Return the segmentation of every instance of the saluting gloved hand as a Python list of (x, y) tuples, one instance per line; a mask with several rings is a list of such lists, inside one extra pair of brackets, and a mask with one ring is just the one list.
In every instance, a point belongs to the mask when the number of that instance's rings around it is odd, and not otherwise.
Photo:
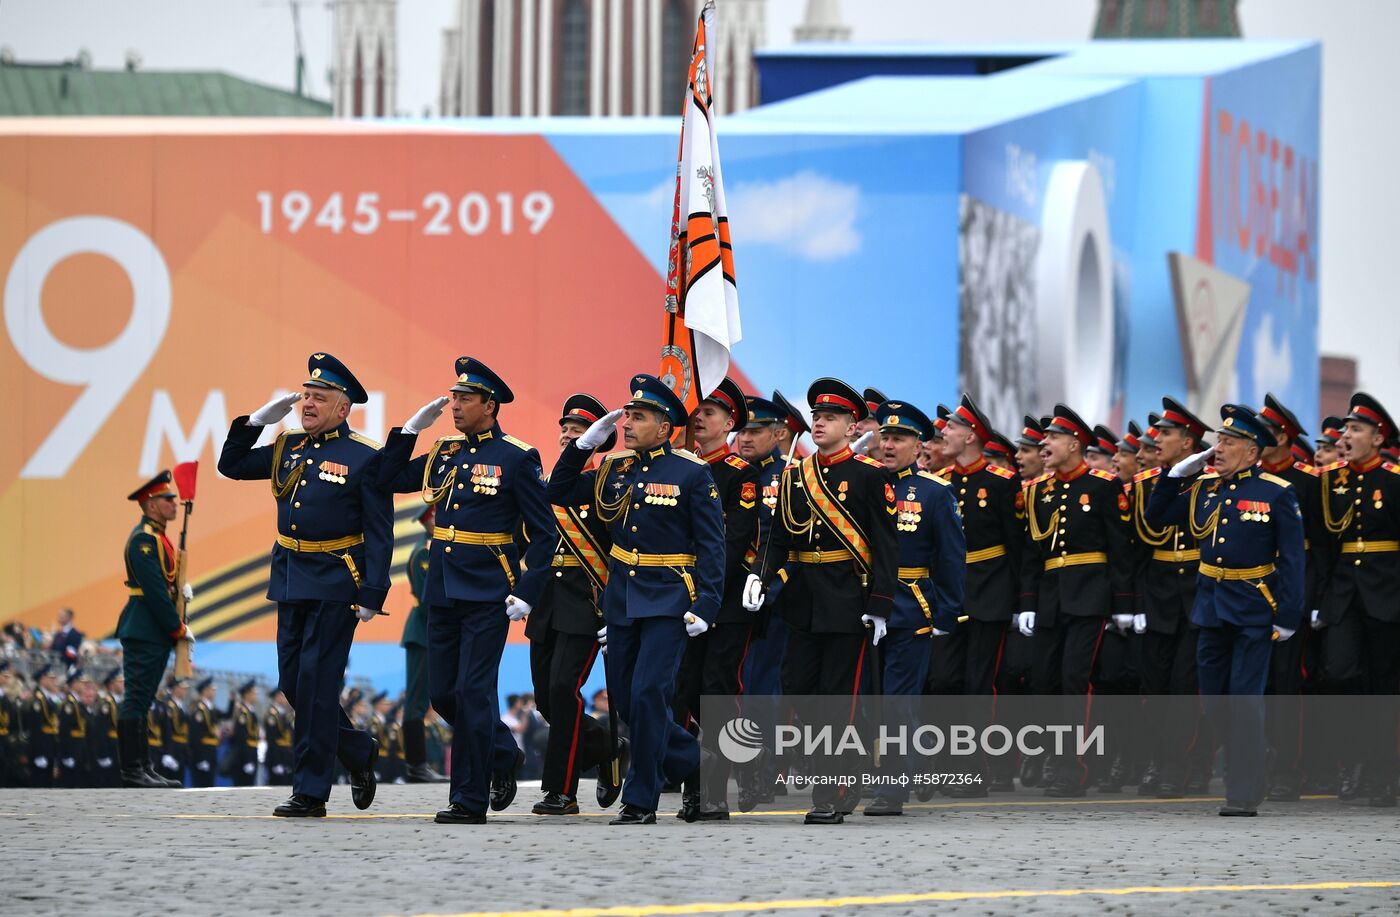
[(742, 595), (742, 604), (747, 611), (756, 612), (762, 607), (764, 595), (763, 582), (758, 575), (750, 573), (746, 580)]
[(1188, 457), (1175, 464), (1171, 469), (1168, 476), (1174, 478), (1184, 478), (1193, 476), (1203, 470), (1216, 450), (1213, 445), (1212, 447)]
[(183, 585), (182, 593), (186, 603), (192, 602), (194, 597), (194, 591), (192, 585), (188, 582)]
[(1295, 630), (1282, 627), (1278, 625), (1273, 625), (1273, 638), (1281, 642), (1285, 641), (1291, 638), (1296, 632)]
[(684, 617), (686, 628), (687, 637), (695, 637), (706, 632), (709, 628), (709, 624), (692, 612), (687, 612)]
[(607, 653), (607, 627), (606, 625), (597, 631), (597, 639), (601, 649), (601, 651), (605, 656)]
[(1133, 614), (1112, 614), (1112, 620), (1113, 624), (1118, 630), (1120, 634), (1126, 634), (1133, 626)]
[(519, 621), (527, 617), (532, 612), (532, 606), (517, 597), (513, 595), (508, 595), (506, 602), (506, 609), (508, 617), (512, 621)]
[(448, 396), (442, 396), (426, 404), (402, 425), (402, 430), (407, 433), (416, 435), (432, 426), (440, 416), (449, 400)]
[(356, 607), (355, 613), (360, 622), (368, 622), (378, 615), (378, 610), (364, 607)]
[(294, 392), (273, 399), (261, 407), (251, 415), (248, 422), (249, 426), (265, 426), (280, 421), (303, 396), (300, 392)]
[(614, 409), (593, 423), (588, 430), (574, 441), (575, 446), (584, 450), (591, 450), (603, 445), (614, 431), (617, 420), (624, 414), (623, 409)]
[(872, 430), (863, 434), (854, 441), (851, 446), (852, 452), (857, 454), (866, 455), (874, 439), (876, 431)]
[(1314, 630), (1320, 630), (1326, 626), (1326, 622), (1320, 618), (1320, 610), (1316, 609), (1312, 609), (1310, 616), (1310, 627)]
[(1021, 612), (1017, 616), (1017, 626), (1023, 636), (1029, 637), (1033, 635), (1035, 625), (1036, 613), (1032, 611)]
[(887, 619), (883, 617), (866, 614), (860, 617), (864, 625), (873, 631), (872, 638), (872, 645), (878, 646), (879, 641), (887, 634)]
[(1135, 634), (1144, 634), (1147, 630), (1147, 617), (1145, 613), (1138, 613), (1133, 616), (1133, 629)]

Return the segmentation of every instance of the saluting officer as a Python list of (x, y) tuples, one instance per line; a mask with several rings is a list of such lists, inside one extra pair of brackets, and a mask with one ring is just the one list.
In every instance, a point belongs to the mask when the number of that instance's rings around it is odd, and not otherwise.
[[(1293, 443), (1306, 434), (1295, 414), (1280, 402), (1271, 392), (1258, 416), (1271, 436), (1261, 453), (1260, 469), (1291, 483), (1303, 518), (1305, 569), (1302, 605), (1307, 612), (1320, 611), (1326, 573), (1321, 564), (1331, 556), (1325, 549), (1328, 535), (1323, 527), (1320, 478), (1317, 468), (1295, 456)], [(1300, 769), (1303, 737), (1301, 694), (1305, 679), (1304, 654), (1316, 640), (1310, 627), (1302, 629), (1295, 639), (1273, 642), (1268, 692), (1276, 698), (1269, 709), (1268, 726), (1270, 745), (1274, 753), (1267, 797), (1268, 801), (1298, 801), (1301, 791)], [(1322, 724), (1312, 723), (1314, 730)]]
[(1190, 619), (1197, 588), (1197, 572), (1201, 554), (1190, 526), (1173, 524), (1158, 525), (1149, 521), (1147, 508), (1164, 471), (1205, 448), (1206, 423), (1173, 398), (1163, 397), (1163, 412), (1148, 433), (1156, 431), (1156, 456), (1161, 463), (1135, 475), (1129, 497), (1135, 540), (1135, 578), (1140, 585), (1133, 621), (1134, 630), (1141, 635), (1142, 687), (1148, 698), (1147, 713), (1155, 723), (1149, 739), (1151, 758), (1138, 789), (1140, 794), (1174, 799), (1184, 795), (1188, 771), (1188, 757), (1196, 725), (1192, 718), (1171, 714), (1157, 698), (1164, 696), (1193, 696), (1197, 693), (1196, 648), (1198, 628)]
[[(1400, 520), (1400, 467), (1382, 460), (1380, 449), (1398, 430), (1390, 414), (1376, 399), (1361, 391), (1353, 395), (1339, 444), (1345, 460), (1323, 468), (1320, 475), (1330, 574), (1318, 620), (1326, 626), (1325, 654), (1327, 675), (1341, 693), (1394, 697), (1400, 677)], [(1396, 722), (1393, 706), (1385, 700), (1368, 709), (1361, 735), (1348, 737), (1363, 754), (1362, 780), (1348, 773), (1341, 796), (1354, 797), (1367, 787), (1371, 806), (1395, 806)]]
[[(1127, 498), (1111, 473), (1088, 468), (1082, 453), (1094, 440), (1091, 428), (1071, 408), (1057, 403), (1045, 436), (1046, 474), (1027, 485), (1024, 500), (1027, 515), (1026, 554), (1022, 566), (1019, 630), (1035, 639), (1032, 681), (1037, 695), (1063, 695), (1077, 700), (1065, 707), (1069, 723), (1083, 723), (1090, 715), (1086, 698), (1105, 623), (1111, 614), (1131, 614), (1134, 595), (1128, 535), (1120, 517), (1127, 508)], [(1054, 780), (1045, 794), (1064, 798), (1084, 795), (1087, 769), (1071, 754), (1056, 761)]]
[[(590, 503), (575, 507), (553, 507), (557, 530), (550, 573), (538, 607), (528, 619), (526, 633), (531, 642), (531, 665), (538, 709), (549, 725), (541, 782), (543, 797), (531, 810), (538, 815), (566, 815), (578, 813), (577, 791), (580, 773), (596, 766), (603, 789), (599, 801), (606, 809), (621, 791), (620, 766), (615, 780), (608, 732), (588, 711), (580, 691), (596, 661), (600, 649), (597, 633), (604, 626), (600, 598), (607, 583), (610, 541), (606, 526)], [(608, 412), (600, 401), (587, 393), (575, 393), (565, 400), (559, 422), (561, 451), (571, 448), (576, 439)], [(615, 430), (601, 446), (604, 452), (616, 444)], [(589, 458), (587, 468), (592, 468), (595, 458)]]
[[(1217, 735), (1223, 737), (1226, 751), (1226, 803), (1218, 814), (1226, 816), (1253, 816), (1264, 797), (1265, 719), (1262, 699), (1269, 672), (1271, 639), (1288, 640), (1300, 625), (1304, 582), (1303, 523), (1292, 486), (1281, 478), (1255, 468), (1262, 448), (1273, 442), (1273, 436), (1251, 408), (1225, 404), (1216, 446), (1179, 461), (1155, 486), (1146, 512), (1149, 524), (1188, 526), (1202, 553), (1191, 620), (1198, 627), (1197, 660), (1200, 689)], [(1213, 455), (1216, 470), (1200, 474)]]
[[(420, 492), (424, 501), (436, 507), (425, 594), (428, 607), (429, 693), (434, 707), (453, 724), (449, 807), (436, 813), (435, 822), (449, 824), (484, 824), (488, 805), (495, 812), (507, 808), (516, 793), (515, 770), (522, 755), (499, 715), (498, 672), (511, 621), (524, 619), (539, 602), (553, 550), (554, 521), (546, 500), (539, 454), (533, 446), (503, 432), (499, 420), (501, 407), (514, 401), (514, 393), (504, 380), (481, 361), (464, 355), (455, 361), (450, 400), (456, 435), (439, 438), (425, 455), (410, 458), (418, 435), (432, 425), (449, 401), (447, 395), (427, 404), (389, 437), (383, 469), (388, 486), (398, 493)], [(529, 543), (524, 553), (524, 573), (515, 534), (522, 526)]]
[[(966, 576), (966, 549), (963, 527), (949, 482), (915, 466), (922, 441), (932, 436), (933, 424), (916, 406), (900, 401), (887, 401), (877, 407), (880, 441), (877, 453), (892, 478), (895, 492), (899, 587), (895, 593), (887, 634), (882, 643), (882, 692), (887, 697), (902, 698), (887, 705), (886, 714), (890, 721), (908, 725), (910, 735), (918, 725), (915, 705), (907, 699), (923, 694), (933, 644), (956, 632)], [(900, 816), (909, 795), (907, 783), (882, 782), (862, 813), (868, 816)], [(883, 775), (895, 778), (906, 775), (906, 756), (891, 754), (883, 763)]]
[(143, 516), (128, 537), (125, 549), (126, 584), (130, 594), (117, 626), (117, 635), (123, 648), (123, 668), (126, 691), (119, 716), (119, 737), (123, 784), (135, 787), (178, 787), (183, 784), (160, 776), (151, 764), (148, 737), (149, 715), (172, 649), (179, 640), (194, 641), (193, 635), (175, 608), (176, 551), (166, 535), (166, 527), (177, 515), (177, 497), (169, 470), (161, 472), (126, 498), (138, 504)]
[[(683, 782), (698, 769), (701, 755), (695, 737), (674, 722), (669, 704), (688, 638), (703, 633), (714, 623), (725, 584), (724, 522), (719, 491), (707, 463), (687, 451), (672, 449), (670, 437), (688, 421), (684, 402), (659, 378), (639, 373), (630, 379), (631, 396), (624, 409), (605, 414), (561, 453), (548, 482), (549, 501), (560, 508), (589, 506), (608, 526), (612, 542), (604, 610), (610, 697), (631, 734), (631, 761), (622, 796), (623, 809), (612, 825), (654, 824), (663, 782)], [(624, 412), (623, 435), (627, 450), (607, 456), (594, 476), (582, 474), (593, 449), (603, 445)]]
[(402, 750), (405, 762), (405, 783), (447, 783), (447, 778), (428, 765), (425, 721), (429, 704), (428, 673), (428, 611), (425, 594), (436, 506), (428, 503), (418, 514), (417, 521), (424, 529), (423, 540), (414, 546), (406, 564), (409, 587), (415, 603), (405, 623), (400, 644), (405, 649), (406, 677), (402, 730)]
[[(674, 712), (678, 723), (693, 730), (699, 730), (701, 696), (736, 697), (741, 693), (743, 660), (750, 642), (753, 614), (742, 606), (743, 587), (754, 558), (752, 551), (757, 532), (758, 468), (730, 450), (727, 437), (735, 427), (742, 429), (748, 422), (746, 403), (741, 388), (727, 377), (697, 407), (691, 417), (699, 457), (708, 464), (719, 492), (725, 530), (725, 586), (716, 615), (709, 630), (688, 641), (678, 678)], [(679, 817), (688, 822), (729, 820), (729, 812), (725, 796), (729, 773), (728, 760), (717, 751), (718, 728), (704, 733), (702, 744), (714, 754), (705, 772), (684, 786)], [(733, 713), (741, 712), (736, 700)]]
[[(745, 588), (745, 607), (758, 610), (775, 581), (784, 581), (782, 610), (791, 630), (782, 674), (784, 695), (837, 695), (858, 698), (870, 648), (884, 638), (899, 585), (894, 490), (882, 463), (851, 451), (849, 438), (853, 425), (867, 414), (866, 402), (844, 382), (825, 377), (811, 384), (807, 399), (813, 410), (811, 434), (819, 452), (785, 469), (780, 488), (778, 514), (761, 574), (751, 576)], [(813, 788), (812, 808), (805, 817), (805, 824), (839, 825), (858, 802), (859, 791), (822, 781)], [(857, 704), (851, 703), (848, 719), (837, 727), (853, 726)], [(816, 724), (819, 711), (807, 711), (804, 721)]]
[[(373, 763), (378, 750), (365, 731), (354, 728), (337, 701), (357, 624), (375, 617), (387, 596), (393, 545), (392, 497), (379, 483), (380, 444), (352, 430), (347, 419), (353, 404), (365, 404), (369, 395), (348, 368), (331, 354), (315, 353), (308, 360), (308, 376), (301, 391), (276, 398), (249, 416), (235, 417), (220, 457), (219, 472), (234, 480), (269, 480), (277, 508), (277, 541), (272, 550), (268, 598), (278, 603), (278, 685), (294, 708), (295, 768), (292, 797), (273, 811), (280, 817), (324, 817), (338, 758), (349, 773), (354, 805), (362, 810), (372, 803), (376, 789)], [(256, 447), (265, 427), (278, 422), (298, 403), (302, 429), (280, 433), (271, 445)]]
[(205, 677), (195, 684), (196, 700), (190, 712), (191, 783), (194, 787), (211, 788), (215, 782), (220, 740), (218, 727), (219, 715), (213, 705), (215, 690), (212, 677)]

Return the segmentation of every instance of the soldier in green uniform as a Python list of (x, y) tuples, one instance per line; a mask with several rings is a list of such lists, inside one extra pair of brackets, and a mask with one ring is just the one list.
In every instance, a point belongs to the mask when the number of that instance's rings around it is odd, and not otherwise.
[(263, 730), (266, 737), (266, 761), (269, 785), (276, 786), (290, 786), (292, 782), (294, 735), (292, 711), (285, 695), (281, 690), (274, 689), (271, 695), (269, 705), (263, 719)]
[(258, 758), (258, 747), (260, 736), (259, 721), (254, 707), (257, 697), (256, 681), (250, 679), (238, 687), (238, 699), (232, 716), (234, 727), (229, 754), (232, 766), (229, 772), (235, 786), (256, 786)]
[(128, 537), (125, 549), (125, 564), (130, 595), (118, 623), (117, 634), (123, 648), (123, 674), (126, 690), (118, 721), (119, 744), (123, 784), (135, 787), (175, 787), (181, 784), (162, 778), (151, 765), (148, 744), (143, 739), (141, 722), (146, 718), (173, 648), (180, 639), (193, 643), (194, 637), (180, 617), (175, 605), (176, 552), (165, 533), (167, 524), (174, 520), (177, 512), (177, 497), (170, 471), (164, 470), (127, 497), (138, 504), (143, 515)]
[(121, 696), (124, 692), (120, 668), (113, 670), (103, 678), (89, 726), (89, 733), (92, 739), (93, 771), (93, 786), (107, 788), (121, 786), (118, 741), (118, 716)]
[(415, 603), (405, 624), (400, 644), (406, 652), (406, 679), (402, 737), (402, 749), (405, 765), (404, 777), (407, 783), (440, 783), (448, 781), (446, 777), (432, 768), (427, 762), (425, 720), (428, 708), (427, 657), (427, 607), (422, 603), (428, 568), (431, 538), (435, 517), (435, 504), (427, 504), (420, 513), (417, 520), (424, 529), (424, 538), (411, 553), (406, 566), (410, 589)]

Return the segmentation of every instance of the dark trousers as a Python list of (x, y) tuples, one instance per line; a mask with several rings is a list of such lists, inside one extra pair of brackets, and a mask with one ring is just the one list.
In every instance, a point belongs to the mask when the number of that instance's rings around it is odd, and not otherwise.
[(580, 773), (606, 761), (610, 748), (607, 730), (588, 712), (581, 691), (598, 657), (599, 645), (595, 637), (550, 631), (548, 638), (531, 642), (531, 656), (537, 707), (550, 726), (544, 758), (541, 788), (545, 793), (554, 792), (576, 797)]
[[(1053, 625), (1047, 627), (1037, 622), (1033, 635), (1034, 641), (1031, 679), (1034, 693), (1044, 696), (1062, 695), (1067, 699), (1063, 707), (1064, 724), (1089, 726), (1092, 712), (1091, 682), (1106, 620), (1096, 616), (1074, 616), (1061, 613)], [(1087, 779), (1087, 767), (1075, 756), (1065, 754), (1060, 762), (1059, 779), (1079, 780), (1081, 784)]]
[(148, 712), (153, 702), (172, 650), (171, 643), (159, 643), (137, 640), (122, 640), (123, 660), (123, 677), (126, 687), (119, 713), (119, 719), (140, 720), (144, 731)]
[[(794, 627), (789, 630), (789, 639), (783, 667), (783, 693), (792, 698), (820, 696), (853, 698), (849, 716), (832, 723), (830, 711), (796, 709), (804, 724), (834, 727), (838, 735), (847, 725), (857, 724), (858, 705), (853, 701), (859, 697), (868, 660), (869, 640), (865, 633), (814, 633)], [(813, 805), (835, 805), (839, 808), (853, 807), (860, 794), (849, 787), (823, 782), (813, 786)]]
[(702, 745), (713, 753), (704, 788), (706, 802), (721, 802), (725, 797), (730, 771), (729, 761), (719, 750), (717, 744), (722, 725), (742, 712), (738, 699), (744, 692), (743, 671), (751, 643), (751, 626), (744, 623), (717, 623), (705, 633), (689, 640), (680, 669), (673, 713), (678, 723), (688, 729), (700, 722), (702, 696), (732, 699), (723, 718), (708, 724), (702, 735)]
[(406, 679), (404, 705), (404, 720), (424, 720), (429, 706), (428, 671), (428, 652), (425, 646), (411, 645), (405, 648), (406, 670)]
[(933, 641), (933, 655), (928, 677), (927, 693), (942, 695), (968, 694), (973, 695), (988, 695), (993, 693), (997, 673), (1003, 654), (1008, 622), (987, 622), (971, 618), (959, 624), (954, 631)]
[(1145, 718), (1152, 724), (1150, 746), (1152, 758), (1157, 767), (1160, 783), (1180, 786), (1186, 779), (1188, 763), (1197, 744), (1206, 740), (1206, 732), (1200, 729), (1199, 717), (1189, 715), (1186, 701), (1164, 701), (1165, 696), (1194, 697), (1197, 693), (1197, 647), (1199, 631), (1183, 622), (1179, 623), (1177, 632), (1170, 634), (1149, 630), (1141, 636), (1142, 685), (1146, 700)]
[(1246, 627), (1224, 624), (1198, 630), (1197, 661), (1200, 691), (1216, 737), (1224, 739), (1226, 758), (1225, 782), (1227, 803), (1253, 809), (1264, 799), (1265, 719), (1263, 696), (1269, 672), (1272, 627)]
[[(1342, 693), (1395, 696), (1400, 686), (1400, 623), (1383, 622), (1365, 614), (1358, 602), (1353, 602), (1337, 622), (1326, 627), (1326, 668), (1328, 677)], [(1396, 774), (1397, 722), (1393, 704), (1376, 702), (1372, 706), (1378, 713), (1364, 718), (1361, 735), (1348, 736), (1345, 745), (1361, 750), (1367, 775), (1374, 789), (1393, 784)]]
[(631, 619), (625, 624), (608, 624), (609, 651), (606, 660), (610, 684), (615, 695), (610, 698), (631, 736), (631, 759), (621, 802), (648, 811), (656, 811), (664, 783), (681, 783), (699, 767), (700, 750), (694, 736), (674, 722), (670, 704), (687, 639), (684, 622), (679, 618), (647, 617)]
[[(921, 726), (918, 699), (922, 694), (927, 677), (934, 643), (949, 637), (931, 638), (928, 633), (918, 634), (912, 629), (890, 629), (878, 648), (882, 656), (883, 676), (882, 722), (887, 724), (891, 736), (900, 725), (906, 726), (906, 748), (912, 748), (914, 730)], [(880, 776), (884, 779), (874, 794), (879, 797), (901, 802), (909, 800), (908, 784), (890, 784), (888, 780), (909, 775), (910, 754), (899, 755), (896, 747), (892, 746), (881, 760)]]
[(1298, 781), (1303, 749), (1303, 725), (1302, 692), (1304, 684), (1304, 670), (1303, 663), (1306, 644), (1312, 641), (1313, 633), (1305, 623), (1290, 640), (1272, 642), (1270, 669), (1266, 693), (1272, 697), (1267, 713), (1267, 732), (1269, 745), (1273, 752), (1273, 771), (1271, 777), (1272, 782), (1296, 785)]
[(428, 666), (429, 691), (433, 707), (453, 726), (449, 801), (476, 813), (486, 813), (494, 758), (502, 751), (515, 752), (514, 741), (500, 719), (497, 689), (499, 666), (507, 636), (509, 620), (501, 603), (461, 603), (430, 606), (428, 624), (429, 661)]
[(324, 801), (329, 799), (337, 757), (348, 771), (365, 769), (374, 743), (368, 732), (354, 728), (340, 704), (339, 696), (358, 619), (347, 603), (311, 601), (279, 604), (277, 637), (279, 685), (295, 712), (293, 793)]

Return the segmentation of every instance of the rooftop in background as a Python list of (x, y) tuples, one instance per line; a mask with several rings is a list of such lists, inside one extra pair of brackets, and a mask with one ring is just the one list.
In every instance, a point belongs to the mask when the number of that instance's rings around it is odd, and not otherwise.
[(26, 63), (0, 63), (0, 116), (68, 116), (329, 117), (333, 111), (330, 102), (313, 99), (220, 72), (167, 72), (134, 70), (91, 70), (74, 61), (54, 64)]

